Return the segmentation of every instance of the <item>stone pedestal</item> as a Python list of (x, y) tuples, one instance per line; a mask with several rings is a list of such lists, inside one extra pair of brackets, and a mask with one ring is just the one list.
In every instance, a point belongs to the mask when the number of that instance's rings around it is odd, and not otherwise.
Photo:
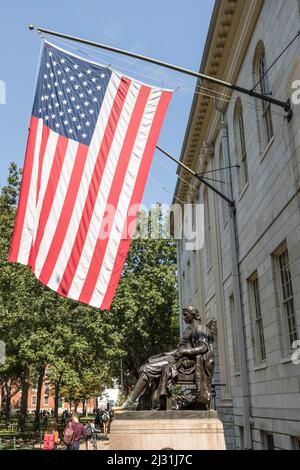
[(111, 427), (109, 450), (164, 450), (168, 449), (181, 450), (225, 450), (225, 444), (223, 426), (216, 411), (187, 411), (179, 410), (177, 411), (134, 411), (116, 412)]

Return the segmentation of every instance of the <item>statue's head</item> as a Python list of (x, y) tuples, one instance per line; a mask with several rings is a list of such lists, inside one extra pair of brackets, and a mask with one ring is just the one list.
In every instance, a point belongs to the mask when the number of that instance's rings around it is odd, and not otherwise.
[(195, 319), (201, 321), (200, 313), (196, 307), (192, 305), (189, 305), (183, 308), (183, 313), (188, 313)]

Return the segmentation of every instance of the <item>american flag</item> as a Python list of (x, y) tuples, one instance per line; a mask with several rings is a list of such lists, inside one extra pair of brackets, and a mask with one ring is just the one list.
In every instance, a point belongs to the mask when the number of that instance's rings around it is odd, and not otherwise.
[(41, 282), (62, 295), (102, 309), (109, 309), (115, 292), (130, 245), (132, 230), (128, 233), (127, 228), (134, 226), (138, 212), (132, 209), (140, 205), (148, 173), (159, 134), (172, 92), (140, 83), (109, 68), (84, 59), (45, 41), (41, 62), (29, 132), (20, 196), (9, 260), (31, 266), (34, 273)]

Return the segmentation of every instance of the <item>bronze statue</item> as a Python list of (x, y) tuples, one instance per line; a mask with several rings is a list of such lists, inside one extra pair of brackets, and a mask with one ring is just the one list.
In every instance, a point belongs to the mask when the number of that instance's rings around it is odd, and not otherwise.
[(140, 369), (140, 376), (133, 391), (126, 402), (121, 407), (113, 408), (117, 411), (135, 409), (135, 402), (147, 389), (151, 388), (153, 409), (165, 409), (165, 404), (166, 398), (170, 393), (171, 386), (178, 381), (179, 376), (189, 377), (193, 376), (197, 391), (197, 402), (202, 404), (208, 406), (210, 402), (214, 362), (212, 345), (213, 341), (210, 331), (201, 322), (199, 312), (196, 307), (191, 305), (183, 308), (183, 317), (187, 326), (178, 345), (176, 350), (151, 357), (147, 361)]

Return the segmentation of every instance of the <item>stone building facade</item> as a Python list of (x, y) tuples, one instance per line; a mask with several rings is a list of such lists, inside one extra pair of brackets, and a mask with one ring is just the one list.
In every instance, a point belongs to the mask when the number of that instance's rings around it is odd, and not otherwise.
[[(235, 226), (235, 241), (230, 233), (229, 214), (226, 202), (183, 170), (179, 173), (190, 185), (179, 179), (174, 193), (174, 203), (179, 199), (187, 202), (204, 204), (205, 220), (205, 244), (201, 251), (189, 251), (185, 249), (185, 240), (178, 240), (178, 276), (180, 291), (180, 304), (195, 303), (202, 310), (205, 322), (215, 328), (216, 369), (215, 382), (227, 385), (217, 389), (217, 406), (224, 424), (227, 447), (241, 449), (251, 446), (245, 440), (245, 427), (249, 426), (252, 449), (300, 449), (300, 366), (297, 360), (293, 360), (300, 336), (300, 104), (293, 104), (294, 117), (289, 123), (284, 109), (258, 100), (249, 96), (204, 82), (193, 102), (180, 160), (196, 171), (216, 180), (215, 187), (229, 196), (231, 192), (236, 205)], [(241, 86), (250, 90), (257, 84), (255, 91), (285, 101), (293, 96), (296, 79), (300, 80), (299, 37), (260, 81), (261, 76), (297, 34), (300, 28), (300, 2), (296, 0), (217, 0), (215, 6), (200, 69), (201, 72)], [(236, 242), (241, 305), (239, 310), (232, 274), (232, 245)], [(237, 314), (242, 318), (245, 349), (243, 358)], [(222, 92), (221, 99), (208, 98), (208, 88)], [(245, 423), (245, 393), (248, 401), (250, 419)], [(225, 170), (227, 149), (232, 168)], [(228, 148), (224, 147), (226, 133), (228, 137)]]

